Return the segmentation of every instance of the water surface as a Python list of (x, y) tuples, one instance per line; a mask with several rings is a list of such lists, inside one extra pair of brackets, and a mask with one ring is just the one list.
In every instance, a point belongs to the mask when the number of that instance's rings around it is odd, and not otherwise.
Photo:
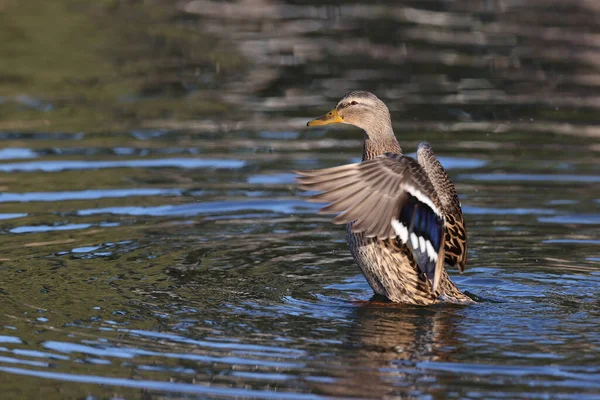
[[(0, 305), (0, 384), (6, 398), (206, 398), (237, 397), (313, 399), (326, 398), (598, 398), (600, 394), (600, 140), (598, 88), (600, 81), (598, 7), (592, 2), (515, 1), (508, 3), (477, 1), (382, 2), (367, 4), (272, 2), (100, 2), (89, 5), (64, 0), (51, 2), (6, 2), (0, 5), (0, 69)], [(450, 271), (458, 286), (485, 301), (472, 306), (418, 307), (367, 303), (373, 293), (347, 252), (343, 227), (331, 225), (295, 186), (291, 170), (330, 167), (360, 158), (362, 133), (349, 127), (307, 129), (305, 121), (327, 111), (350, 89), (372, 90), (389, 103), (397, 136), (406, 153), (414, 153), (420, 140), (430, 142), (459, 188), (469, 235), (468, 269), (463, 275)]]

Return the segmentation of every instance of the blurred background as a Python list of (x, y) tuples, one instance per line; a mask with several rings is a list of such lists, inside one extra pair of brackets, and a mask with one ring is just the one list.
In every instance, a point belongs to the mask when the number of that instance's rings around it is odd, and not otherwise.
[[(237, 397), (313, 399), (322, 397), (509, 398), (595, 398), (600, 392), (600, 55), (600, 3), (594, 0), (436, 0), (367, 2), (256, 0), (227, 1), (107, 0), (84, 2), (73, 0), (0, 0), (0, 384), (4, 398), (144, 399)], [(331, 225), (295, 186), (291, 170), (334, 166), (360, 160), (362, 132), (348, 126), (307, 129), (306, 121), (331, 109), (346, 92), (357, 89), (373, 91), (390, 107), (396, 134), (406, 154), (414, 152), (419, 142), (430, 141), (460, 192), (469, 236), (469, 260), (464, 275), (451, 271), (459, 287), (486, 300), (472, 307), (379, 307), (359, 302), (373, 293), (348, 254), (343, 227)]]

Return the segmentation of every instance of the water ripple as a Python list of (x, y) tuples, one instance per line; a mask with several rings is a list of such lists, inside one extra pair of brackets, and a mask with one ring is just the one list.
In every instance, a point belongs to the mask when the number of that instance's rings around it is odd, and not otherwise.
[(325, 397), (317, 395), (292, 392), (261, 390), (255, 390), (247, 388), (219, 387), (212, 385), (206, 385), (197, 382), (193, 384), (157, 381), (120, 378), (114, 378), (103, 376), (64, 373), (39, 370), (33, 370), (10, 367), (0, 367), (0, 371), (13, 374), (48, 379), (52, 379), (70, 382), (85, 383), (90, 383), (100, 385), (111, 385), (119, 387), (125, 387), (179, 393), (187, 393), (208, 396), (248, 397), (270, 399), (283, 399), (316, 400), (324, 399)]
[(146, 207), (135, 207), (131, 206), (123, 207), (111, 207), (79, 210), (77, 215), (86, 216), (100, 214), (135, 215), (168, 216), (191, 216), (195, 215), (241, 211), (266, 211), (277, 212), (286, 214), (314, 212), (319, 207), (300, 200), (263, 199), (259, 200), (226, 201), (220, 202), (204, 202), (180, 205), (169, 205)]
[(182, 194), (182, 190), (178, 189), (127, 188), (125, 189), (112, 189), (92, 190), (74, 191), (52, 192), (41, 192), (9, 193), (11, 192), (0, 193), (0, 202), (49, 202), (73, 200), (91, 200), (107, 198), (115, 198), (137, 196), (178, 196)]
[(0, 220), (11, 219), (22, 218), (27, 216), (29, 214), (23, 213), (0, 213)]
[(569, 182), (584, 183), (600, 183), (600, 176), (586, 175), (553, 174), (528, 174), (506, 173), (499, 174), (483, 173), (477, 174), (461, 174), (457, 177), (462, 180), (494, 181), (498, 181), (533, 182), (537, 181), (544, 182), (564, 182), (571, 183)]
[(5, 148), (0, 150), (0, 160), (17, 159), (28, 159), (37, 157), (37, 153), (36, 153), (30, 149), (26, 148)]
[(566, 215), (550, 217), (542, 217), (538, 218), (539, 222), (547, 223), (568, 224), (598, 225), (600, 225), (600, 214), (579, 214), (577, 215)]
[(145, 160), (141, 159), (131, 160), (101, 161), (85, 161), (81, 160), (75, 161), (66, 160), (54, 161), (42, 161), (0, 164), (0, 171), (5, 172), (31, 172), (35, 171), (52, 172), (56, 172), (68, 170), (79, 170), (113, 168), (150, 168), (167, 167), (189, 169), (203, 168), (234, 169), (245, 167), (246, 162), (242, 160), (210, 159), (184, 158), (170, 158), (168, 159), (161, 159)]
[(62, 231), (73, 230), (86, 229), (92, 226), (92, 224), (76, 224), (71, 224), (58, 225), (52, 226), (48, 225), (22, 226), (10, 229), (11, 233), (19, 234), (24, 233), (34, 233), (56, 231)]

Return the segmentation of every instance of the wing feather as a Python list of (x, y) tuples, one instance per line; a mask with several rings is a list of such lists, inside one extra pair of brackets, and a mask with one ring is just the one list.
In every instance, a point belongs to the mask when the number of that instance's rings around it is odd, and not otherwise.
[(426, 172), (439, 196), (445, 218), (446, 231), (445, 238), (445, 260), (449, 265), (458, 267), (461, 272), (465, 269), (467, 253), (467, 235), (461, 205), (454, 185), (439, 161), (436, 157), (430, 145), (426, 143), (421, 143), (418, 148), (417, 155), (418, 162)]
[(368, 237), (375, 237), (380, 240), (400, 237), (401, 241), (410, 248), (421, 271), (432, 283), (433, 291), (437, 290), (443, 268), (444, 247), (442, 244), (446, 226), (442, 211), (442, 204), (435, 189), (424, 169), (414, 159), (396, 154), (388, 153), (371, 160), (327, 169), (306, 171), (294, 171), (299, 175), (298, 180), (301, 189), (322, 192), (313, 196), (310, 200), (331, 203), (321, 209), (319, 213), (338, 213), (332, 221), (337, 224), (352, 223), (351, 231), (357, 233), (363, 233)]

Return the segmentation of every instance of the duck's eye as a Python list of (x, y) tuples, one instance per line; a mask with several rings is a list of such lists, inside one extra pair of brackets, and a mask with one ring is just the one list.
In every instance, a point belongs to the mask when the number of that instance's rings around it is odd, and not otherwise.
[(356, 105), (359, 104), (355, 101), (353, 101), (349, 104), (354, 105)]

